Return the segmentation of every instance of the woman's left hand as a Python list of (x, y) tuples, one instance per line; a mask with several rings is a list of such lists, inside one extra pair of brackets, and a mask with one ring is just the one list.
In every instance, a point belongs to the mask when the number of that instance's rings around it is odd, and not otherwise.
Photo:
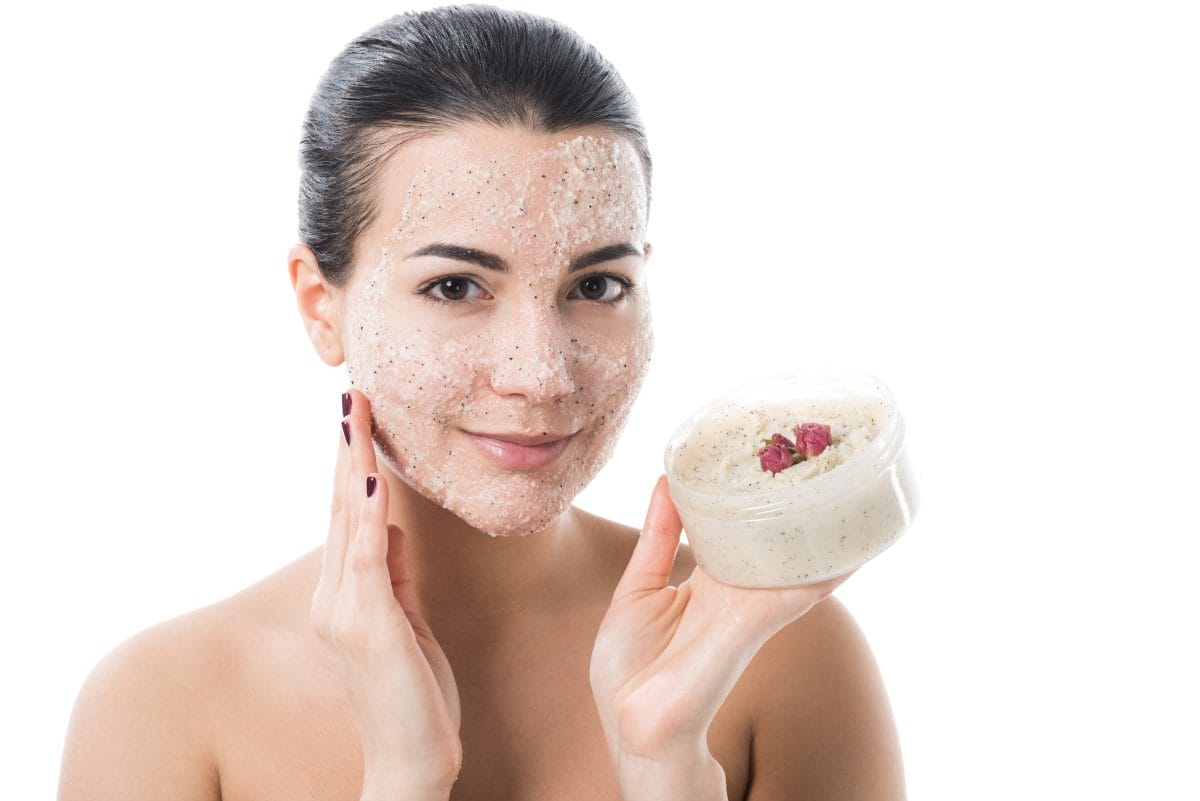
[(640, 538), (598, 631), (590, 663), (591, 686), (612, 755), (617, 764), (666, 764), (680, 755), (707, 754), (707, 732), (719, 708), (754, 655), (770, 637), (830, 595), (850, 574), (809, 586), (775, 590), (738, 588), (717, 582), (698, 568), (677, 587), (668, 586), (683, 526), (668, 493), (665, 475), (656, 484)]

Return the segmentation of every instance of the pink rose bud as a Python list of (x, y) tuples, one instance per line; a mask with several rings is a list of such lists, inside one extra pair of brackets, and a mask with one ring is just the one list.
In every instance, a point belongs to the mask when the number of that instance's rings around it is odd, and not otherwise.
[(794, 451), (796, 447), (787, 437), (779, 433), (774, 433), (771, 439), (771, 444), (778, 445)]
[(824, 451), (831, 443), (831, 430), (829, 425), (815, 423), (804, 423), (792, 429), (796, 437), (796, 450), (805, 459), (815, 457)]
[(773, 442), (759, 452), (760, 463), (763, 470), (776, 474), (793, 464), (793, 456), (791, 450), (783, 445)]

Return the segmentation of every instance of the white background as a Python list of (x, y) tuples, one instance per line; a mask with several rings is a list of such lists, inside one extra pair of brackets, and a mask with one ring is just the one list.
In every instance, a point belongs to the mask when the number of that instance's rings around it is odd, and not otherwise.
[[(595, 44), (619, 69), (641, 102), (656, 166), (649, 275), (658, 344), (651, 372), (615, 457), (577, 503), (609, 518), (640, 526), (668, 436), (687, 413), (716, 394), (762, 374), (815, 363), (867, 368), (890, 383), (906, 416), (924, 504), (910, 533), (839, 591), (871, 640), (891, 693), (913, 798), (1196, 798), (1197, 696), (1195, 563), (1198, 558), (1195, 305), (1200, 203), (1200, 31), (1187, 3), (1041, 2), (819, 3), (787, 11), (751, 2), (675, 15), (644, 2), (531, 2), (521, 7), (560, 18)], [(325, 368), (304, 336), (286, 275), (285, 252), (294, 239), (299, 124), (318, 77), (345, 42), (404, 6), (324, 3), (271, 14), (247, 3), (155, 8), (103, 3), (3, 13), (3, 120), (3, 482), (3, 783), (13, 799), (52, 796), (70, 707), (87, 672), (115, 643), (152, 624), (227, 596), (323, 542), (344, 371)]]

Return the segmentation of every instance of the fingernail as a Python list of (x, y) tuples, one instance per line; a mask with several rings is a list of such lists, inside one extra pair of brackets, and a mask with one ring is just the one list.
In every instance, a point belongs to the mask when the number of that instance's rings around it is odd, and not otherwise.
[(369, 475), (366, 480), (366, 485), (367, 497), (373, 496), (377, 486), (377, 478), (373, 475)]
[(347, 445), (351, 444), (350, 443), (350, 430), (348, 421), (344, 420), (341, 423), (344, 435)]
[(349, 392), (344, 392), (341, 397), (342, 399), (342, 408), (343, 416), (349, 415), (352, 405), (352, 399)]

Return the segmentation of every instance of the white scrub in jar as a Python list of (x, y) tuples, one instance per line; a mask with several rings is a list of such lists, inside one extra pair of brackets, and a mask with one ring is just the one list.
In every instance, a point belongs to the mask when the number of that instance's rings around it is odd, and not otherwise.
[[(643, 284), (647, 198), (642, 165), (631, 143), (609, 132), (534, 134), (485, 126), (461, 126), (447, 133), (417, 138), (401, 145), (384, 170), (378, 219), (385, 227), (375, 242), (364, 236), (362, 255), (347, 288), (346, 359), (350, 381), (371, 400), (375, 442), (390, 467), (415, 490), (493, 537), (540, 532), (557, 518), (609, 459), (647, 371), (653, 346), (649, 301)], [(560, 455), (548, 464), (528, 469), (504, 468), (486, 457), (467, 432), (571, 435)], [(496, 256), (508, 270), (503, 272), (429, 248), (442, 244)], [(599, 252), (601, 261), (573, 270), (584, 256)]]
[[(759, 588), (791, 587), (823, 581), (856, 568), (889, 547), (911, 523), (918, 503), (915, 479), (907, 453), (903, 420), (889, 389), (877, 378), (856, 370), (819, 370), (772, 376), (740, 388), (699, 409), (677, 429), (664, 455), (670, 490), (699, 566), (713, 578), (735, 586)], [(798, 436), (808, 426), (810, 436)]]
[[(827, 399), (811, 400), (801, 404), (762, 403), (750, 405), (732, 403), (716, 409), (700, 423), (679, 450), (675, 464), (679, 481), (694, 489), (711, 492), (764, 492), (805, 481), (827, 473), (850, 459), (876, 436), (889, 411), (881, 398), (868, 396), (851, 396), (834, 400)], [(794, 426), (807, 422), (828, 425), (832, 442), (818, 454), (773, 473), (763, 468), (759, 455), (767, 441), (776, 433), (792, 439)]]

